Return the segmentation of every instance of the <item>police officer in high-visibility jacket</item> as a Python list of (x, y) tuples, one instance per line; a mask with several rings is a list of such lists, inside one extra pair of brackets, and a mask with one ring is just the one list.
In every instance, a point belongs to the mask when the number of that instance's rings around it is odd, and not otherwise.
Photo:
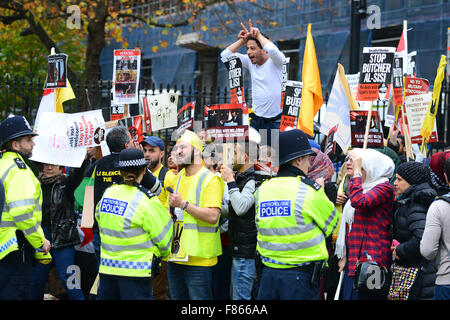
[(306, 134), (302, 130), (295, 129), (280, 133), (279, 140), (279, 162), (280, 166), (277, 177), (273, 178), (262, 183), (255, 193), (257, 236), (257, 250), (264, 265), (261, 278), (257, 299), (266, 300), (276, 299), (291, 300), (318, 299), (319, 295), (319, 280), (321, 272), (328, 258), (325, 238), (332, 234), (338, 219), (333, 203), (329, 201), (322, 187), (317, 183), (308, 179), (305, 174), (308, 170), (310, 163), (310, 156), (316, 154), (311, 148)]
[(1, 179), (0, 190), (0, 300), (9, 299), (31, 299), (32, 260), (34, 255), (50, 259), (50, 243), (45, 237), (40, 224), (42, 217), (42, 195), (39, 181), (25, 161), (32, 153), (34, 145), (33, 138), (37, 134), (32, 131), (26, 119), (21, 116), (12, 116), (0, 123), (0, 145), (3, 152), (0, 156), (0, 175)]
[(166, 259), (169, 255), (171, 245), (173, 229), (173, 222), (169, 213), (154, 194), (139, 184), (145, 174), (147, 163), (141, 150), (137, 149), (125, 149), (120, 152), (119, 161), (117, 165), (124, 182), (120, 184), (115, 184), (106, 189), (96, 208), (96, 217), (100, 231), (101, 245), (100, 274), (98, 292), (98, 300), (152, 300), (152, 261), (156, 258)]

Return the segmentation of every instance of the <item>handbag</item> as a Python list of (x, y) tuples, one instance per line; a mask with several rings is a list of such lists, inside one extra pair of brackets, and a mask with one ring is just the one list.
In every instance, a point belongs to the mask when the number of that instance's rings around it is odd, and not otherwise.
[(385, 267), (378, 264), (368, 255), (367, 251), (365, 251), (368, 261), (360, 262), (362, 246), (364, 239), (365, 229), (363, 235), (360, 247), (357, 261), (356, 265), (354, 281), (353, 286), (357, 291), (371, 293), (380, 294), (384, 295), (388, 293), (390, 287), (391, 281), (391, 275), (390, 271)]
[(392, 280), (387, 298), (389, 300), (407, 300), (413, 297), (415, 292), (414, 288), (420, 273), (420, 269), (416, 267), (404, 267), (394, 263), (391, 268), (392, 272)]

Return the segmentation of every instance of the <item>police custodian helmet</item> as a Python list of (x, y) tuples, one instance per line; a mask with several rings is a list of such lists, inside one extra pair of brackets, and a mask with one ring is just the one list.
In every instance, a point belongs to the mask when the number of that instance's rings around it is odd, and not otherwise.
[(20, 137), (28, 135), (36, 136), (38, 133), (33, 132), (31, 127), (25, 117), (21, 116), (10, 116), (0, 123), (0, 146), (4, 146), (7, 142)]
[(290, 161), (303, 156), (310, 155), (317, 155), (312, 149), (307, 136), (304, 132), (298, 129), (292, 129), (292, 130), (281, 132), (279, 135), (279, 164), (280, 166), (289, 162)]
[(119, 156), (119, 160), (117, 164), (116, 163), (116, 168), (125, 170), (131, 168), (133, 168), (146, 167), (148, 163), (144, 158), (144, 154), (141, 150), (133, 148), (129, 148), (131, 149), (125, 149), (120, 152)]

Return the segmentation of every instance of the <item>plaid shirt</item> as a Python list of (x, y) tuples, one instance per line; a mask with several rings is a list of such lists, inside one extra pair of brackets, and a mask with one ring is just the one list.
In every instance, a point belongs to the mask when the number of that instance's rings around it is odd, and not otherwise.
[(352, 206), (355, 210), (354, 219), (350, 233), (347, 233), (347, 253), (349, 272), (349, 276), (354, 276), (360, 247), (364, 235), (364, 242), (361, 249), (360, 261), (366, 261), (365, 251), (379, 264), (389, 268), (391, 264), (392, 254), (390, 249), (392, 240), (390, 229), (392, 222), (393, 205), (395, 199), (393, 186), (388, 182), (382, 183), (377, 185), (365, 193), (363, 193), (362, 182), (360, 177), (355, 177), (350, 179), (349, 186), (350, 194), (349, 198)]

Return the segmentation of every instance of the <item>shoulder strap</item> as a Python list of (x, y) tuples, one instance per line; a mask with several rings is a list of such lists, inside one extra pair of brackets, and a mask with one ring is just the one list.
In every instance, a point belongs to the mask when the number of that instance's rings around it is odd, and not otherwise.
[(162, 166), (160, 171), (158, 175), (158, 178), (161, 183), (162, 187), (164, 184), (165, 177), (169, 169), (164, 166)]
[(142, 192), (150, 199), (154, 197), (156, 195), (149, 190), (143, 186), (135, 182), (133, 185), (135, 186)]
[(446, 201), (446, 202), (450, 203), (450, 193), (443, 195), (438, 197), (437, 199)]

